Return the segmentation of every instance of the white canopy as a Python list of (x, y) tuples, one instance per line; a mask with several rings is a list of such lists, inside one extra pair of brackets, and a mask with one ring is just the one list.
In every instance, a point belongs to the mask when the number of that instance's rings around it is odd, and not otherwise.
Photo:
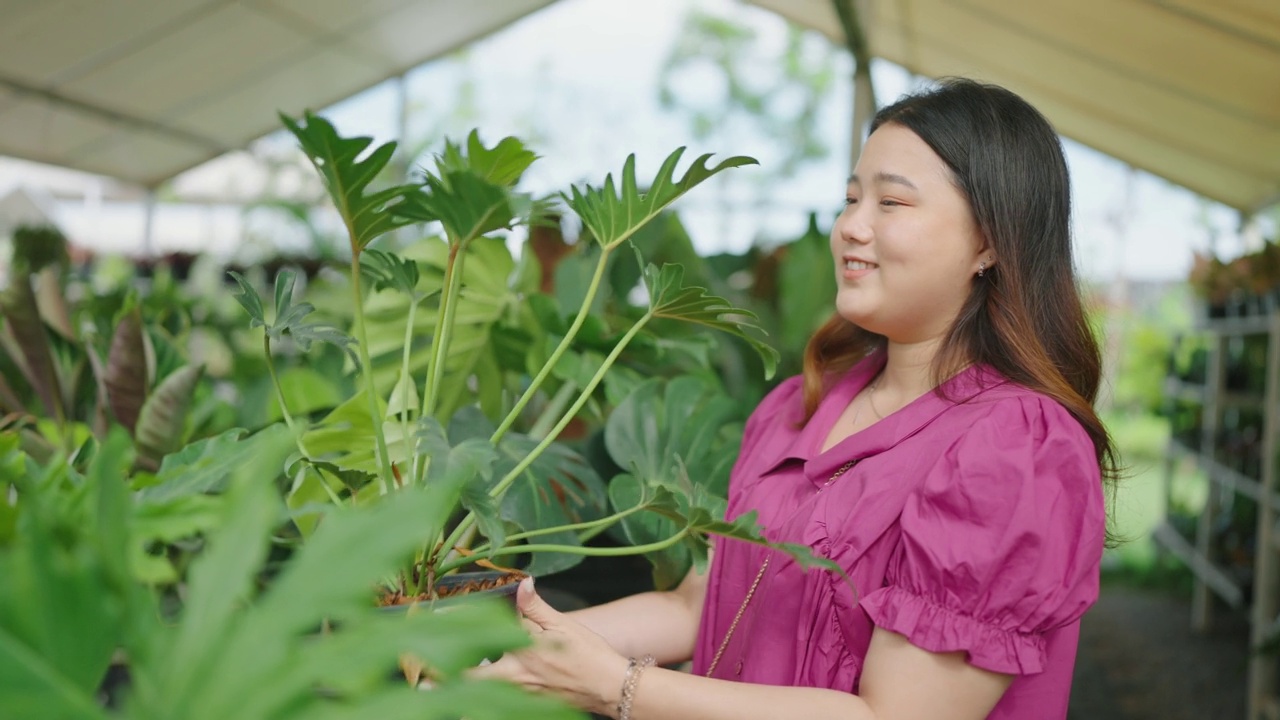
[(98, 173), (152, 187), (187, 169), (278, 129), (277, 110), (293, 114), (330, 105), (506, 26), (553, 0), (0, 0), (0, 154)]
[[(1280, 201), (1280, 1), (1268, 0), (856, 0), (859, 16), (871, 53), (927, 77), (962, 75), (1005, 85), (1043, 110), (1063, 135), (1237, 209), (1253, 212)], [(844, 35), (831, 0), (749, 0), (844, 44)]]
[[(555, 0), (0, 0), (0, 153), (97, 173), (152, 187), (182, 171), (278, 128), (274, 113), (324, 107), (501, 28)], [(1262, 0), (856, 0), (872, 53), (926, 76), (962, 74), (1007, 85), (1044, 110), (1062, 134), (1247, 213), (1280, 200), (1280, 1)], [(842, 42), (843, 36), (831, 0), (749, 0)], [(643, 11), (644, 3), (628, 3), (619, 13)]]

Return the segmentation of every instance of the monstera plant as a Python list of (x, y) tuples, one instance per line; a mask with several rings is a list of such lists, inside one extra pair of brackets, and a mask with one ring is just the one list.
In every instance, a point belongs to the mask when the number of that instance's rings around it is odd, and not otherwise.
[[(662, 398), (651, 385), (611, 381), (623, 353), (663, 345), (663, 326), (680, 322), (741, 337), (757, 350), (771, 373), (777, 354), (760, 339), (755, 316), (698, 287), (686, 286), (680, 265), (646, 265), (635, 234), (677, 199), (718, 172), (755, 163), (748, 157), (732, 157), (713, 165), (705, 155), (677, 173), (684, 149), (673, 151), (645, 186), (637, 179), (634, 155), (628, 158), (617, 180), (610, 174), (600, 186), (574, 186), (554, 199), (536, 199), (517, 187), (536, 156), (514, 137), (487, 146), (474, 131), (463, 143), (450, 142), (421, 175), (399, 184), (377, 184), (395, 151), (394, 142), (374, 147), (370, 138), (343, 136), (324, 118), (308, 113), (302, 119), (281, 118), (322, 178), (350, 241), (349, 303), (354, 312), (350, 332), (312, 319), (315, 304), (303, 300), (291, 272), (276, 276), (270, 311), (253, 285), (237, 274), (240, 301), (262, 334), (268, 360), (281, 343), (333, 342), (347, 350), (360, 390), (322, 418), (294, 417), (278, 392), (285, 421), (296, 430), (297, 446), (288, 470), (289, 504), (303, 539), (325, 524), (332, 507), (392, 502), (412, 489), (442, 484), (458, 488), (440, 528), (422, 532), (413, 562), (384, 582), (383, 603), (395, 603), (441, 596), (441, 579), (471, 565), (508, 566), (518, 557), (526, 574), (554, 572), (589, 554), (658, 553), (682, 546), (687, 563), (705, 560), (708, 534), (722, 534), (762, 543), (752, 516), (724, 523), (722, 501), (687, 471), (707, 458), (658, 455), (702, 452), (709, 446), (697, 437), (673, 450), (644, 411)], [(568, 309), (539, 292), (534, 252), (510, 252), (525, 230), (565, 207), (577, 215), (583, 228), (579, 248), (594, 268)], [(609, 442), (624, 471), (605, 483), (560, 435), (608, 389), (619, 403), (635, 390), (626, 423), (618, 423)], [(638, 262), (642, 304), (625, 313), (606, 315), (600, 310), (601, 282), (612, 263)], [(583, 541), (621, 522), (635, 544), (622, 547), (584, 546)], [(381, 237), (436, 230), (442, 234), (397, 249)], [(660, 420), (664, 427), (682, 422), (679, 413), (700, 411), (686, 399), (670, 399), (671, 417)], [(786, 547), (804, 561), (813, 560), (804, 548)]]

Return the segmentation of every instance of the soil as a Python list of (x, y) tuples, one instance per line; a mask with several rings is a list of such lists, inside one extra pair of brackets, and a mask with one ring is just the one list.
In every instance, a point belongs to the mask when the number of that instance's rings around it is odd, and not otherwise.
[(1098, 602), (1084, 618), (1068, 720), (1241, 720), (1245, 718), (1248, 651), (1248, 621), (1243, 614), (1220, 608), (1215, 611), (1213, 628), (1203, 635), (1191, 632), (1189, 597), (1166, 590), (1106, 584)]

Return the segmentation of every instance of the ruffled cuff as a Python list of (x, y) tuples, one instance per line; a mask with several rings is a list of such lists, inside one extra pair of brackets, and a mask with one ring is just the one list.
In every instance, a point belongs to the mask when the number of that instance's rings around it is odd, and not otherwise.
[(1028, 675), (1042, 672), (1045, 664), (1045, 644), (1043, 636), (1006, 630), (956, 612), (895, 585), (876, 590), (862, 599), (860, 605), (868, 614), (875, 625), (905, 636), (913, 645), (932, 652), (967, 651), (970, 664), (983, 669), (1008, 674)]

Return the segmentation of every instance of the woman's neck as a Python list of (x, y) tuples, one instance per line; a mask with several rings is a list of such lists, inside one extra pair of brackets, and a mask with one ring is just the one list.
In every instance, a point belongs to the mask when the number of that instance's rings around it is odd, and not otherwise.
[(914, 343), (896, 343), (890, 340), (885, 347), (886, 364), (874, 384), (877, 401), (884, 397), (885, 404), (896, 410), (935, 388), (933, 362), (941, 344), (941, 337)]

